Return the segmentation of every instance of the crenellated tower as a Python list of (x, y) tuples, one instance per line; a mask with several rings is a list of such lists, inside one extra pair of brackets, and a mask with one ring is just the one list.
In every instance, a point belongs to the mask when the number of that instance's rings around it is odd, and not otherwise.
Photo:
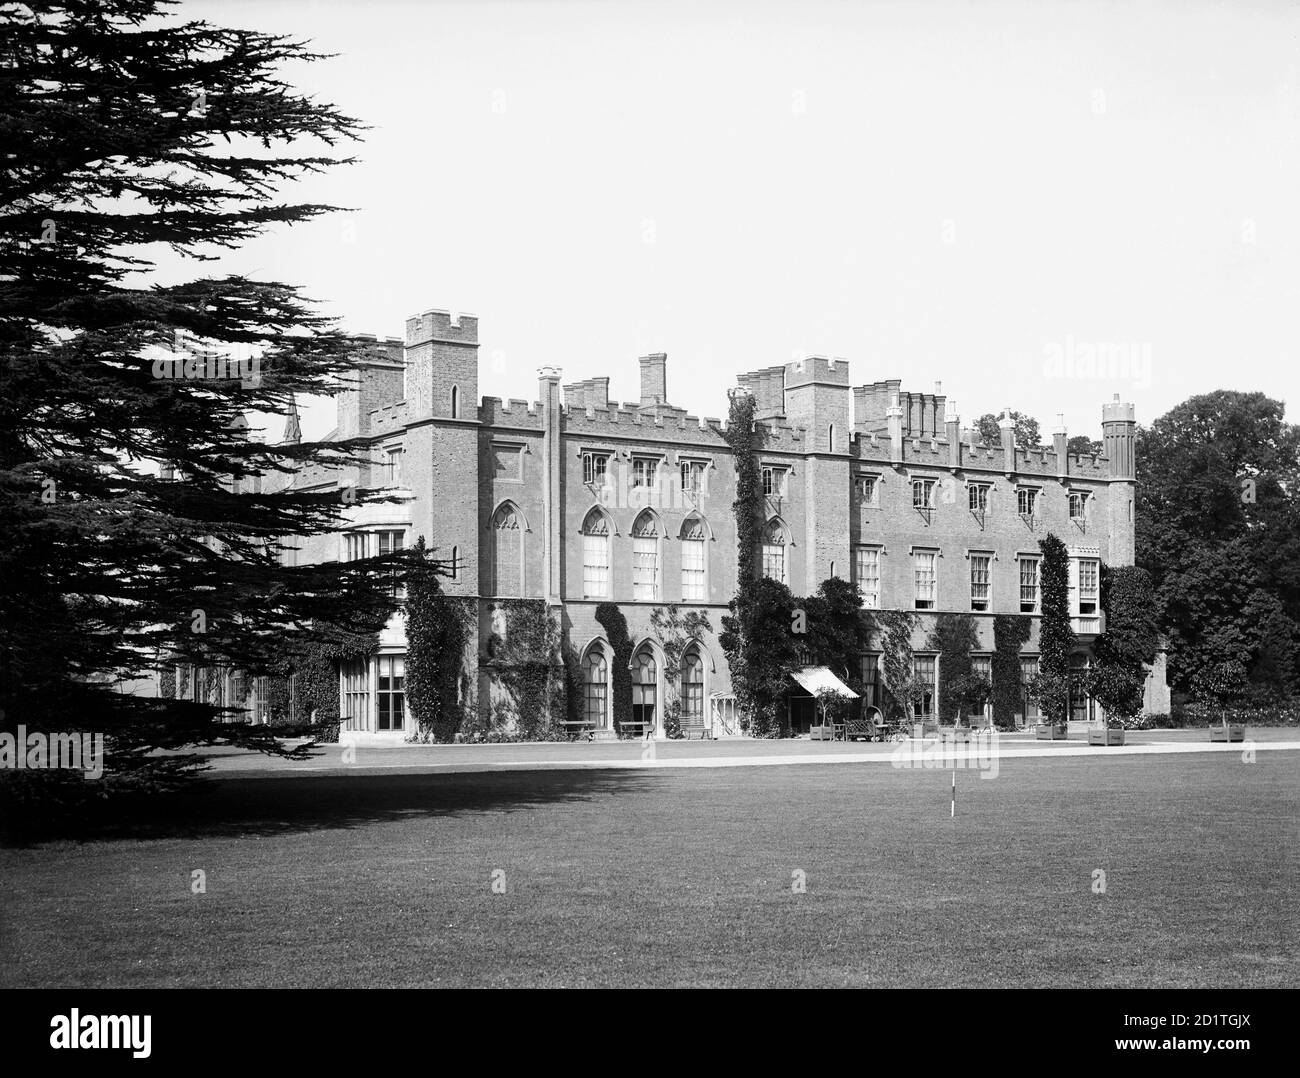
[(1115, 394), (1112, 401), (1103, 405), (1102, 424), (1103, 453), (1107, 459), (1108, 475), (1111, 481), (1108, 503), (1109, 511), (1109, 546), (1108, 563), (1115, 567), (1133, 565), (1135, 556), (1135, 528), (1134, 524), (1136, 475), (1135, 458), (1136, 421), (1134, 404), (1120, 401), (1119, 395)]
[[(450, 557), (454, 546), (458, 556), (458, 577), (441, 582), (449, 594), (471, 595), (485, 593), (480, 576), (491, 568), (482, 566), (480, 539), (490, 508), (481, 505), (478, 399), (478, 319), (469, 313), (455, 316), (444, 310), (430, 310), (407, 320), (405, 343), (407, 417), (406, 452), (409, 485), (415, 493), (412, 539), (420, 535), (443, 557)], [(445, 497), (449, 491), (472, 491), (471, 496)]]

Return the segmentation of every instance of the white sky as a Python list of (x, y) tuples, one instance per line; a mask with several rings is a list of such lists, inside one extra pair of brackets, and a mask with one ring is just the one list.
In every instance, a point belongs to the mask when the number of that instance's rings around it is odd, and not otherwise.
[[(286, 189), (286, 198), (357, 207), (358, 212), (278, 231), (196, 272), (244, 272), (301, 285), (350, 331), (400, 336), (406, 316), (437, 306), (480, 316), (480, 394), (535, 398), (537, 366), (561, 366), (565, 382), (608, 373), (614, 400), (636, 400), (639, 354), (667, 351), (669, 399), (699, 415), (723, 416), (735, 373), (813, 353), (849, 357), (854, 385), (894, 376), (927, 392), (939, 378), (966, 421), (1008, 405), (1037, 416), (1047, 433), (1061, 411), (1071, 432), (1099, 436), (1101, 403), (1118, 391), (1146, 423), (1190, 395), (1219, 388), (1256, 389), (1292, 401), (1300, 385), (1296, 323), (1300, 286), (1300, 5), (1289, 3), (769, 3), (352, 2), (183, 0), (182, 16), (308, 37), (337, 59), (291, 70), (293, 82), (374, 127), (355, 151), (364, 162)], [(1125, 344), (1132, 365), (1109, 378), (1051, 367), (1073, 347)], [(330, 404), (303, 417), (308, 438), (333, 426)]]

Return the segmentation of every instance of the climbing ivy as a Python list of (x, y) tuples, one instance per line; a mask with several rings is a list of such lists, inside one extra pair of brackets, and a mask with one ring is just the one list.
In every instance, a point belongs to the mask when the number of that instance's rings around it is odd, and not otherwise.
[(656, 607), (651, 612), (650, 621), (664, 656), (664, 677), (668, 699), (664, 708), (665, 731), (668, 737), (675, 738), (682, 736), (680, 721), (682, 706), (680, 691), (681, 661), (690, 644), (712, 630), (707, 612), (691, 611), (684, 614), (675, 607)]
[(786, 588), (784, 594), (763, 588), (765, 581), (758, 576), (757, 556), (765, 512), (757, 450), (761, 446), (762, 430), (754, 421), (755, 398), (748, 392), (737, 392), (731, 396), (728, 422), (724, 436), (731, 451), (736, 475), (736, 495), (733, 506), (737, 538), (737, 593), (729, 604), (729, 615), (722, 617), (723, 632), (719, 640), (727, 656), (742, 729), (754, 736), (777, 736), (783, 724), (772, 682), (784, 680), (780, 658), (774, 655), (773, 648), (794, 651), (794, 645), (785, 640), (789, 632), (788, 613), (782, 630), (780, 608), (790, 596)]
[(448, 572), (445, 565), (430, 558), (426, 550), (424, 537), (420, 536), (414, 548), (416, 563), (407, 578), (406, 619), (407, 648), (405, 690), (407, 707), (416, 724), (416, 740), (452, 741), (464, 718), (464, 650), (471, 633), (471, 623), (465, 604), (443, 593), (438, 578)]
[(1070, 622), (1068, 570), (1069, 558), (1065, 544), (1053, 533), (1038, 542), (1042, 555), (1040, 570), (1041, 603), (1039, 680), (1035, 689), (1046, 719), (1053, 724), (1063, 724), (1068, 718), (1070, 658), (1076, 642)]
[(728, 662), (742, 729), (753, 737), (779, 737), (787, 725), (788, 715), (782, 704), (788, 691), (788, 674), (799, 665), (800, 646), (793, 631), (797, 603), (788, 586), (766, 577), (760, 577), (749, 584), (730, 604), (730, 613), (721, 617), (722, 629), (718, 639)]
[(1011, 730), (1015, 728), (1015, 716), (1020, 706), (1023, 689), (1020, 662), (1021, 646), (1028, 641), (1031, 633), (1031, 618), (1023, 615), (1004, 614), (994, 617), (994, 650), (991, 661), (993, 718), (998, 729)]
[(876, 621), (880, 631), (881, 656), (880, 665), (886, 691), (883, 703), (886, 717), (895, 722), (905, 722), (911, 720), (914, 702), (922, 697), (923, 687), (915, 679), (914, 656), (911, 641), (917, 626), (917, 617), (914, 612), (905, 610), (883, 610), (876, 613)]
[(604, 629), (613, 655), (612, 664), (613, 698), (612, 715), (616, 734), (621, 732), (622, 725), (632, 720), (632, 680), (630, 667), (633, 649), (632, 641), (628, 632), (626, 619), (617, 604), (605, 602), (598, 605), (595, 612), (595, 619)]
[(504, 723), (511, 723), (519, 737), (525, 740), (549, 738), (562, 730), (561, 722), (566, 710), (566, 674), (561, 649), (560, 631), (553, 614), (543, 599), (508, 599), (496, 601), (496, 608), (503, 617), (504, 632), (490, 636), (485, 666), (505, 693), (493, 705), (493, 725), (499, 729)]
[(928, 639), (928, 646), (937, 652), (939, 677), (938, 711), (941, 721), (957, 723), (967, 708), (981, 708), (991, 688), (989, 682), (974, 672), (970, 653), (980, 645), (973, 616), (965, 613), (940, 613), (936, 618)]

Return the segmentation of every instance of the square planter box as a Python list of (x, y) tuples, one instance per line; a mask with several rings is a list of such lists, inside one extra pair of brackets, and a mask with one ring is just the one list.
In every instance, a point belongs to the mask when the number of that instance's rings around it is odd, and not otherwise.
[(1227, 728), (1221, 725), (1210, 728), (1210, 742), (1244, 742), (1246, 728), (1244, 724), (1229, 724)]
[(1038, 724), (1035, 728), (1035, 733), (1036, 739), (1043, 740), (1067, 740), (1067, 728), (1065, 724), (1052, 725), (1044, 724)]
[(1089, 745), (1105, 746), (1110, 745), (1123, 745), (1125, 741), (1125, 729), (1089, 729), (1088, 734), (1088, 741)]
[(810, 736), (811, 740), (833, 740), (833, 727), (829, 725), (820, 726), (814, 725), (810, 727)]
[(912, 738), (919, 740), (931, 737), (937, 736), (939, 732), (937, 723), (929, 722), (915, 723), (912, 726)]
[(943, 730), (943, 739), (950, 740), (959, 743), (969, 743), (971, 735), (970, 729), (966, 727), (956, 727)]

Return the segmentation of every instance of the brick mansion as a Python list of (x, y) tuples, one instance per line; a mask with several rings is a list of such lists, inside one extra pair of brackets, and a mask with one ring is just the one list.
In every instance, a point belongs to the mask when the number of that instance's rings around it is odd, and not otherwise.
[[(598, 735), (611, 736), (614, 648), (596, 614), (600, 603), (618, 604), (632, 639), (633, 716), (662, 738), (666, 700), (679, 700), (683, 725), (720, 737), (739, 733), (730, 677), (716, 634), (737, 587), (736, 478), (722, 420), (690, 415), (670, 402), (665, 354), (640, 357), (640, 400), (622, 404), (609, 400), (607, 376), (564, 385), (559, 369), (541, 368), (534, 400), (478, 397), (478, 319), (432, 310), (408, 320), (404, 339), (358, 339), (357, 380), (337, 398), (336, 438), (368, 438), (374, 462), (345, 474), (312, 465), (293, 475), (293, 486), (322, 490), (345, 484), (394, 489), (399, 500), (353, 506), (343, 533), (297, 540), (304, 561), (360, 557), (411, 545), (420, 537), (455, 569), (442, 588), (478, 608), (468, 650), (485, 657), (488, 638), (501, 631), (500, 600), (525, 597), (546, 602), (581, 669), (581, 716)], [(1072, 456), (1064, 429), (1054, 431), (1052, 446), (1025, 451), (1015, 445), (1010, 417), (1003, 416), (999, 444), (982, 444), (939, 389), (920, 393), (891, 379), (853, 386), (847, 360), (815, 357), (740, 374), (734, 392), (751, 393), (764, 431), (760, 456), (766, 519), (761, 538), (761, 570), (804, 596), (833, 576), (854, 581), (867, 608), (916, 610), (915, 672), (929, 690), (916, 710), (932, 712), (942, 671), (925, 642), (935, 614), (969, 612), (979, 631), (976, 670), (990, 670), (995, 614), (1037, 614), (1040, 598), (1038, 540), (1053, 532), (1068, 545), (1077, 670), (1087, 670), (1090, 642), (1101, 629), (1099, 567), (1133, 564), (1135, 407), (1118, 399), (1101, 405), (1102, 452)], [(340, 670), (342, 729), (363, 740), (402, 740), (413, 727), (402, 696), (407, 639), (400, 612), (381, 634), (378, 654)], [(672, 685), (650, 621), (654, 609), (674, 606), (707, 614), (711, 628), (689, 642)], [(487, 715), (500, 691), (484, 662), (464, 704)], [(864, 653), (857, 672), (869, 704), (880, 699), (879, 654)], [(1162, 656), (1147, 683), (1147, 710), (1166, 708)], [(1097, 709), (1079, 685), (1071, 696), (1071, 721), (1092, 720)], [(1020, 661), (1026, 683), (1037, 669), (1037, 619)], [(807, 730), (811, 709), (791, 705), (791, 728)], [(1025, 692), (1020, 718), (1034, 721), (1036, 704)], [(298, 437), (294, 416), (285, 438)]]

